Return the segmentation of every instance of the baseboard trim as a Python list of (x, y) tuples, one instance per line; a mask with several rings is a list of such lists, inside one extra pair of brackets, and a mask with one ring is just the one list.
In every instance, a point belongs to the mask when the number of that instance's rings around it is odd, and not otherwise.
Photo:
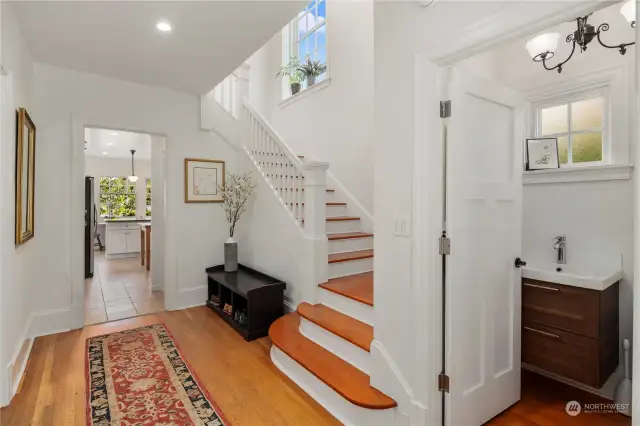
[[(34, 316), (30, 315), (25, 326), (22, 334), (19, 339), (19, 343), (15, 349), (10, 361), (6, 367), (5, 379), (2, 385), (2, 398), (0, 401), (0, 406), (4, 407), (10, 404), (11, 401), (17, 392), (20, 383), (24, 374), (26, 367), (33, 345), (34, 339), (29, 336), (29, 331), (33, 322)], [(16, 365), (20, 365), (16, 374)]]
[(169, 303), (166, 309), (169, 311), (185, 309), (193, 307), (205, 305), (207, 296), (208, 289), (207, 286), (199, 286), (179, 290), (172, 294), (169, 294), (166, 299)]
[(68, 331), (72, 329), (73, 322), (72, 321), (72, 310), (68, 308), (58, 309), (33, 313), (30, 318), (27, 336), (33, 338), (46, 335)]

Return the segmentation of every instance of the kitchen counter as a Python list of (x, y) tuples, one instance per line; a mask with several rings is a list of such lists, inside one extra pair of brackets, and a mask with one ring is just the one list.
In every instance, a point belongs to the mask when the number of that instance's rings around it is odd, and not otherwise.
[(105, 223), (126, 223), (147, 222), (151, 223), (151, 219), (146, 219), (148, 218), (143, 219), (131, 218), (126, 218), (124, 219), (105, 219)]

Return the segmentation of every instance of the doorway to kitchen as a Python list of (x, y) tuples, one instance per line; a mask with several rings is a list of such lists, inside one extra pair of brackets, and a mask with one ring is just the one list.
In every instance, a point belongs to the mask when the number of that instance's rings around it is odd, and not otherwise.
[(148, 134), (92, 127), (86, 127), (85, 132), (85, 189), (84, 193), (85, 215), (84, 254), (84, 326), (149, 314), (164, 310), (164, 282), (163, 278), (165, 191), (165, 138)]

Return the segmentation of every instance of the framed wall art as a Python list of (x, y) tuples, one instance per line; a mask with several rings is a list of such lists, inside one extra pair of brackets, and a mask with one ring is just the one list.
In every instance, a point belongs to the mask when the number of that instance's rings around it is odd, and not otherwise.
[(549, 169), (556, 169), (560, 167), (559, 162), (558, 145), (557, 138), (540, 138), (536, 139), (526, 139), (526, 170), (529, 171)]
[(185, 203), (218, 203), (223, 201), (220, 193), (218, 189), (218, 185), (224, 186), (225, 172), (225, 162), (220, 160), (213, 160), (189, 158), (185, 158), (184, 162), (185, 184)]
[(16, 175), (15, 184), (15, 194), (16, 198), (15, 209), (15, 244), (20, 245), (34, 237), (34, 195), (35, 173), (35, 158), (36, 128), (25, 108), (19, 108), (16, 112), (16, 164), (15, 171)]

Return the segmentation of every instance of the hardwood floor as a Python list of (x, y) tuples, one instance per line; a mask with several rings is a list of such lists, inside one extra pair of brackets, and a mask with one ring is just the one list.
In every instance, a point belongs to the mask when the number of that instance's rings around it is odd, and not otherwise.
[(0, 423), (4, 426), (48, 426), (85, 425), (85, 378), (84, 374), (85, 346), (88, 337), (160, 322), (164, 323), (171, 332), (183, 356), (195, 371), (201, 382), (232, 425), (238, 426), (281, 425), (341, 425), (332, 416), (274, 366), (269, 357), (270, 340), (266, 338), (248, 343), (205, 306), (185, 310), (159, 313), (87, 327), (83, 329), (37, 338), (32, 351), (21, 388), (10, 405), (0, 411)]
[[(247, 343), (210, 310), (204, 306), (180, 311), (165, 312), (97, 325), (78, 330), (42, 337), (36, 339), (22, 384), (11, 405), (0, 410), (0, 424), (4, 426), (85, 426), (85, 378), (84, 374), (85, 344), (88, 337), (160, 322), (165, 323), (184, 357), (195, 371), (201, 382), (234, 426), (287, 425), (340, 425), (338, 421), (278, 370), (272, 363), (269, 356), (270, 340), (266, 338)], [(491, 426), (631, 426), (631, 420), (627, 417), (615, 414), (581, 414), (575, 417), (567, 416), (564, 406), (568, 400), (593, 403), (602, 402), (597, 397), (528, 372), (523, 372), (522, 400), (487, 424)]]
[(617, 414), (582, 413), (574, 417), (568, 415), (565, 410), (567, 401), (577, 401), (583, 404), (600, 403), (611, 403), (596, 396), (528, 371), (523, 371), (522, 380), (522, 393), (520, 401), (500, 415), (488, 422), (485, 426), (631, 426), (631, 418)]

